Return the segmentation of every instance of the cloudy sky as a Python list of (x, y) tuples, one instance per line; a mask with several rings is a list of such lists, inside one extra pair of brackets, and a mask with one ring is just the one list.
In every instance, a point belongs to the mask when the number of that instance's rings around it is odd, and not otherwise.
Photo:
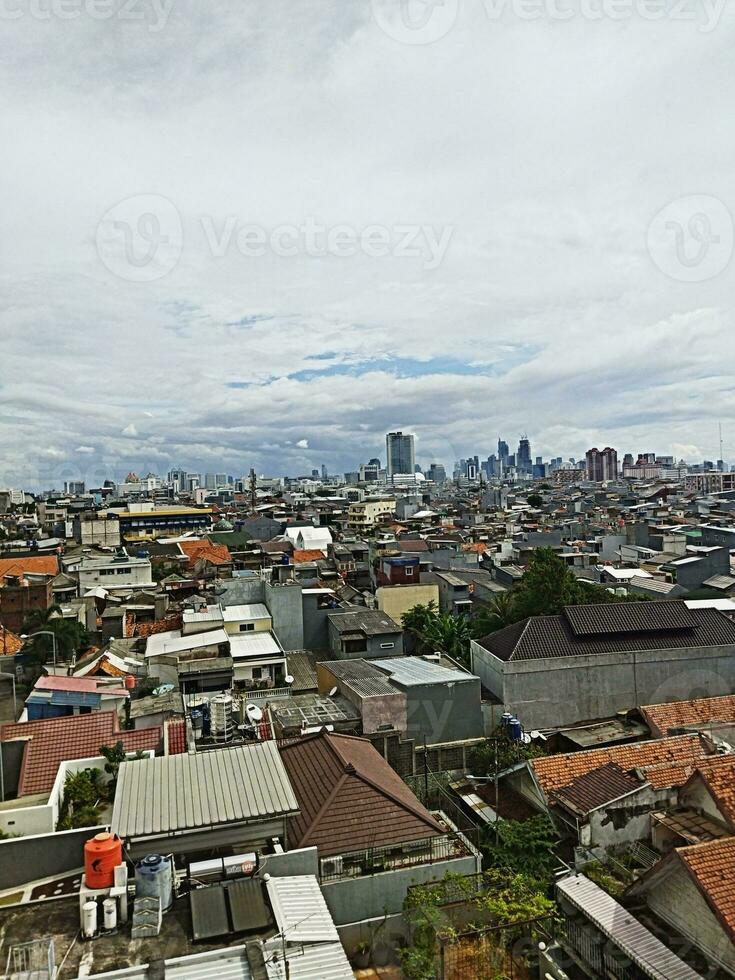
[(499, 433), (512, 444), (527, 430), (534, 455), (580, 455), (594, 443), (700, 459), (717, 457), (717, 423), (722, 420), (727, 458), (735, 461), (732, 216), (735, 211), (735, 128), (732, 124), (735, 4), (714, 0), (445, 0), (242, 0), (0, 0), (0, 211), (0, 485), (57, 486), (71, 478), (101, 479), (180, 466), (196, 471), (300, 473), (322, 464), (339, 473), (384, 452), (384, 433), (396, 427), (417, 433), (417, 459), (424, 464), (493, 451)]

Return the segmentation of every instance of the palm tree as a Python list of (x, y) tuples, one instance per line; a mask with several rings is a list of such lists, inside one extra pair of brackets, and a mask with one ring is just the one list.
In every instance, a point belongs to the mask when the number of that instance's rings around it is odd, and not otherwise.
[(517, 620), (513, 595), (508, 590), (495, 595), (488, 607), (478, 617), (475, 623), (474, 636), (480, 637), (501, 629)]

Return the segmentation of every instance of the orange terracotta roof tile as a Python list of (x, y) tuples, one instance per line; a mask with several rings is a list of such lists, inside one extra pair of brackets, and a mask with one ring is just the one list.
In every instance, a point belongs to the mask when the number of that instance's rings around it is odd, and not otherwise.
[(177, 612), (169, 615), (162, 619), (151, 622), (142, 622), (135, 625), (134, 635), (140, 637), (148, 637), (160, 633), (182, 628), (183, 621), (181, 612)]
[(293, 553), (293, 560), (294, 564), (307, 563), (322, 560), (325, 558), (324, 552), (320, 550), (311, 549), (309, 550), (295, 550)]
[(0, 559), (0, 579), (7, 575), (14, 575), (21, 576), (25, 574), (36, 574), (56, 576), (59, 570), (57, 556), (32, 556), (28, 555), (14, 558)]
[(654, 736), (665, 736), (670, 729), (706, 725), (713, 722), (735, 722), (735, 694), (721, 697), (706, 698), (662, 704), (642, 706), (641, 711)]
[(735, 940), (735, 838), (730, 837), (677, 849), (676, 854), (689, 873), (710, 907), (732, 939)]
[(206, 540), (202, 541), (186, 541), (178, 542), (181, 548), (187, 556), (189, 567), (193, 567), (197, 561), (203, 560), (215, 565), (223, 565), (230, 564), (232, 560), (230, 552), (226, 545), (220, 544), (214, 544)]
[(644, 776), (656, 786), (672, 786), (679, 785), (688, 779), (697, 760), (703, 760), (713, 753), (712, 745), (698, 734), (687, 735), (573, 753), (550, 756), (534, 760), (531, 764), (537, 780), (542, 789), (547, 795), (568, 786), (572, 781), (609, 763), (613, 763), (625, 772), (642, 769)]
[(699, 778), (703, 781), (715, 802), (718, 809), (726, 821), (735, 827), (735, 756), (718, 756), (703, 763), (699, 763), (690, 778), (689, 783)]
[(0, 624), (0, 655), (5, 656), (13, 656), (19, 652), (22, 648), (23, 644), (19, 637)]

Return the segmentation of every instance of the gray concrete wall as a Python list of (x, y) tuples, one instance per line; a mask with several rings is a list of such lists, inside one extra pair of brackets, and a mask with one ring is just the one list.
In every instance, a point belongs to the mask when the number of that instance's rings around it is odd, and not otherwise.
[(441, 879), (448, 872), (464, 875), (477, 873), (478, 869), (476, 859), (472, 856), (382, 873), (363, 877), (323, 883), (321, 887), (329, 909), (337, 926), (367, 918), (375, 918), (400, 913), (409, 887)]
[(29, 837), (16, 838), (0, 841), (0, 890), (20, 887), (42, 877), (49, 877), (75, 871), (83, 867), (84, 863), (83, 849), (85, 842), (108, 828), (102, 826)]
[(231, 578), (223, 580), (222, 585), (226, 591), (218, 597), (222, 604), (227, 606), (251, 603), (260, 603), (265, 602), (265, 584), (258, 575)]
[(647, 897), (648, 905), (663, 921), (668, 923), (677, 931), (690, 940), (710, 958), (716, 960), (731, 973), (735, 973), (735, 948), (688, 873), (681, 866), (651, 889)]
[(284, 651), (305, 649), (302, 595), (302, 587), (295, 583), (289, 583), (276, 585), (266, 582), (264, 586), (264, 600), (271, 614), (273, 622), (273, 629)]
[[(367, 653), (363, 656), (367, 659), (396, 656), (403, 655), (404, 651), (403, 646), (403, 636), (402, 632), (398, 632), (390, 635), (370, 636), (367, 637)], [(390, 643), (394, 643), (392, 648), (381, 646)]]
[(329, 646), (328, 622), (327, 617), (331, 614), (339, 613), (339, 608), (318, 608), (319, 600), (325, 598), (319, 595), (307, 593), (302, 596), (303, 608), (303, 624), (304, 648), (308, 650), (327, 650)]
[(258, 872), (258, 878), (266, 873), (274, 877), (282, 877), (312, 875), (318, 877), (319, 871), (318, 851), (316, 847), (311, 847), (286, 852), (279, 854), (268, 855), (262, 858)]
[[(553, 728), (593, 719), (605, 718), (643, 704), (658, 704), (678, 700), (726, 695), (735, 690), (735, 646), (614, 653), (594, 656), (544, 659), (502, 663), (485, 652), (484, 658), (474, 657), (473, 670), (521, 721), (527, 730), (534, 728)], [(504, 681), (501, 687), (497, 675), (500, 667)]]
[(484, 726), (481, 701), (480, 680), (472, 678), (464, 682), (412, 686), (405, 689), (408, 702), (408, 735), (420, 742), (425, 736), (428, 744), (459, 741), (484, 736)]
[(485, 688), (489, 691), (504, 704), (505, 700), (504, 691), (504, 663), (487, 651), (474, 640), (472, 640), (470, 646), (471, 667), (472, 673), (478, 676)]

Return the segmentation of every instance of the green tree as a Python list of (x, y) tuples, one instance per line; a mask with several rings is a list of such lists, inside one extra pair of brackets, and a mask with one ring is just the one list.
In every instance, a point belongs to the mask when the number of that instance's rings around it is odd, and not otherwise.
[(418, 605), (408, 610), (403, 617), (403, 627), (416, 637), (420, 652), (431, 651), (442, 652), (465, 665), (469, 665), (469, 647), (473, 632), (469, 618), (462, 615), (457, 616), (439, 612), (433, 601), (426, 605)]
[(555, 850), (560, 838), (547, 815), (541, 814), (524, 821), (512, 820), (499, 820), (497, 827), (497, 844), (495, 838), (496, 830), (494, 826), (486, 830), (482, 846), (483, 854), (488, 867), (509, 870), (514, 873), (526, 875), (535, 882), (538, 888), (544, 892), (552, 880), (554, 871), (559, 862)]
[[(76, 654), (84, 651), (90, 645), (86, 630), (78, 620), (64, 618), (60, 605), (54, 604), (45, 610), (36, 610), (30, 613), (24, 622), (23, 632), (29, 635), (33, 654), (38, 663), (45, 664), (51, 659), (53, 651), (53, 639), (46, 634), (50, 631), (55, 635), (58, 659), (62, 662), (71, 659)], [(43, 630), (42, 635), (34, 637), (33, 634)]]
[(537, 509), (543, 506), (543, 499), (539, 493), (532, 493), (527, 496), (527, 501), (530, 506)]
[(565, 605), (578, 604), (583, 596), (578, 581), (571, 571), (554, 551), (548, 548), (540, 548), (535, 550), (520, 583), (514, 588), (513, 599), (514, 613), (517, 621), (533, 615), (555, 615), (561, 613)]
[(474, 623), (473, 634), (478, 638), (498, 630), (517, 621), (517, 616), (514, 603), (514, 597), (512, 591), (507, 591), (496, 594), (487, 607), (480, 612)]
[(120, 765), (126, 759), (126, 754), (122, 740), (118, 741), (114, 746), (101, 745), (99, 751), (106, 761), (104, 769), (111, 777), (109, 791), (112, 798), (114, 796)]

